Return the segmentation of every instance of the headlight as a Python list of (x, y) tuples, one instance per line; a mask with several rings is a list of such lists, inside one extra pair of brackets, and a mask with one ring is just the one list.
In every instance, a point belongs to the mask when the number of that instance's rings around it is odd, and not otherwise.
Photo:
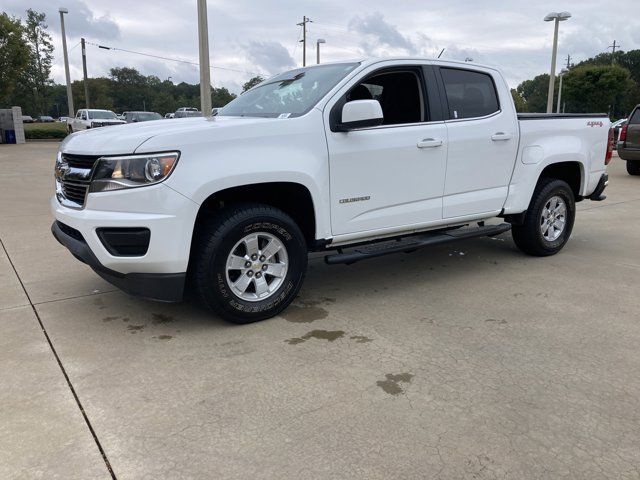
[(168, 153), (149, 154), (115, 157), (103, 157), (98, 160), (91, 182), (90, 192), (97, 192), (139, 187), (158, 183), (166, 179), (172, 172), (179, 158), (179, 152), (166, 152)]

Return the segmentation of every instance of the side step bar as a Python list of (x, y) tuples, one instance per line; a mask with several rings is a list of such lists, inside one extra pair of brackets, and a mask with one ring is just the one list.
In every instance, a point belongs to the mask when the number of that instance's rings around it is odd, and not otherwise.
[(427, 246), (437, 245), (475, 237), (495, 236), (511, 230), (511, 223), (503, 223), (498, 225), (494, 225), (474, 227), (468, 227), (434, 233), (429, 233), (388, 241), (383, 241), (358, 247), (354, 247), (351, 251), (343, 253), (341, 252), (325, 256), (325, 262), (330, 265), (339, 264), (352, 264), (359, 261), (394, 253), (403, 252), (408, 253)]

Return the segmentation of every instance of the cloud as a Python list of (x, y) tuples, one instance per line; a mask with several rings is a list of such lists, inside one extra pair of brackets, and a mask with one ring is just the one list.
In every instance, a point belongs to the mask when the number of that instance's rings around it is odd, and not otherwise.
[(386, 21), (380, 12), (375, 12), (363, 17), (356, 16), (350, 20), (348, 26), (350, 30), (370, 38), (363, 41), (361, 45), (364, 50), (372, 53), (382, 46), (403, 50), (410, 54), (416, 54), (418, 50), (412, 41), (401, 33), (397, 28)]
[(281, 43), (272, 41), (250, 41), (244, 48), (247, 56), (251, 63), (263, 70), (268, 74), (275, 74), (294, 67), (295, 63), (289, 52)]
[[(68, 9), (69, 13), (65, 15), (65, 27), (67, 36), (73, 38), (83, 36), (98, 39), (119, 39), (121, 34), (118, 24), (108, 15), (95, 16), (84, 2), (78, 0), (64, 0), (60, 3)], [(39, 12), (44, 12), (50, 29), (56, 33), (60, 33), (60, 25), (58, 7), (58, 3), (50, 0), (30, 0), (29, 5), (25, 7), (24, 0), (5, 0), (3, 9), (11, 14), (25, 18), (27, 7)]]

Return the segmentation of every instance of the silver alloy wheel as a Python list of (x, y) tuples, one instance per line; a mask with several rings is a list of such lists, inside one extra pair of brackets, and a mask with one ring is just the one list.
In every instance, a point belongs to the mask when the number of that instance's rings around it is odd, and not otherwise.
[(283, 282), (288, 270), (288, 256), (286, 248), (282, 242), (275, 236), (265, 232), (256, 232), (247, 235), (237, 242), (228, 255), (226, 263), (226, 278), (233, 294), (245, 301), (256, 302), (268, 298), (276, 292)]
[(547, 241), (552, 242), (558, 239), (565, 229), (567, 209), (565, 201), (560, 196), (553, 196), (548, 200), (543, 209), (540, 220), (540, 229), (543, 236)]

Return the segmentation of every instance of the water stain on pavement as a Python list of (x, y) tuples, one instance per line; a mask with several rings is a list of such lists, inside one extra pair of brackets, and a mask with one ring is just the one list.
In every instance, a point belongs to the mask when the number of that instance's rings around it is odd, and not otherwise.
[(152, 313), (153, 320), (152, 321), (153, 324), (158, 324), (169, 323), (175, 321), (174, 317), (160, 313)]
[(112, 320), (116, 320), (120, 317), (114, 316), (107, 316), (102, 319), (102, 321), (106, 323), (109, 322), (114, 321)]
[(492, 322), (498, 324), (505, 324), (509, 323), (505, 320), (503, 319), (498, 319), (488, 318), (490, 319), (486, 319), (485, 322)]
[(145, 327), (145, 325), (128, 325), (127, 330), (131, 331), (132, 334), (138, 333), (136, 332), (144, 329)]
[(291, 345), (296, 345), (304, 342), (312, 338), (320, 340), (326, 340), (332, 342), (340, 338), (344, 337), (345, 332), (340, 330), (335, 331), (319, 330), (313, 330), (304, 335), (300, 337), (295, 337), (290, 339), (284, 340)]
[(366, 343), (373, 342), (373, 339), (369, 338), (365, 336), (359, 335), (353, 335), (355, 336), (350, 336), (350, 340), (351, 339), (356, 341), (356, 343)]
[(398, 374), (385, 374), (386, 380), (378, 381), (376, 383), (382, 390), (391, 395), (397, 396), (406, 392), (400, 384), (401, 383), (410, 383), (414, 375), (409, 373), (402, 373)]
[(329, 313), (326, 309), (319, 306), (328, 303), (335, 303), (336, 299), (328, 297), (324, 297), (319, 300), (301, 300), (289, 306), (282, 315), (287, 321), (294, 323), (310, 323), (327, 317)]
[(169, 340), (173, 338), (173, 336), (171, 335), (160, 335), (156, 337), (154, 337), (160, 340)]

